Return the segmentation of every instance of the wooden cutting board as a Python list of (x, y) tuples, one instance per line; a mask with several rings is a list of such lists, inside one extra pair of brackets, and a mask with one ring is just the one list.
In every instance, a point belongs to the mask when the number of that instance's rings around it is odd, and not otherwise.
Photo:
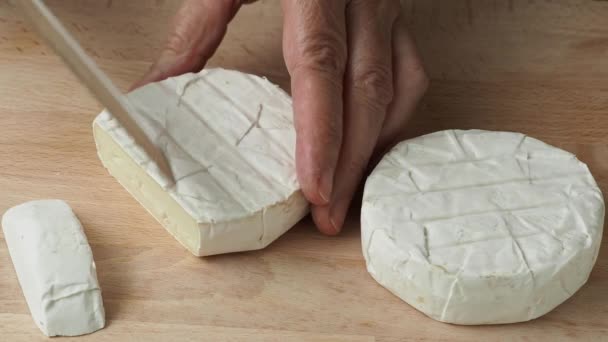
[[(265, 250), (203, 259), (191, 256), (110, 177), (97, 159), (90, 126), (100, 107), (53, 54), (45, 47), (4, 0), (0, 0), (0, 212), (24, 201), (41, 198), (61, 198), (70, 202), (84, 225), (95, 256), (108, 319), (108, 328), (86, 337), (83, 341), (268, 341), (375, 341), (436, 340), (456, 341), (525, 340), (608, 340), (608, 243), (606, 238), (588, 283), (568, 301), (544, 317), (531, 322), (502, 326), (464, 327), (439, 323), (425, 317), (375, 283), (366, 271), (360, 248), (358, 213), (352, 212), (343, 235), (331, 238), (319, 235), (307, 219)], [(447, 128), (476, 128), (520, 131), (573, 152), (590, 167), (605, 194), (608, 189), (608, 3), (588, 0), (570, 1), (436, 1), (404, 1), (405, 12), (419, 44), (433, 82), (431, 88), (410, 128), (410, 136)], [(122, 1), (75, 0), (47, 1), (111, 77), (124, 89), (142, 74), (161, 45), (167, 19), (180, 1), (144, 0)], [(242, 10), (212, 64), (262, 74), (288, 89), (289, 79), (282, 61), (280, 8), (278, 0), (267, 0)], [(0, 232), (0, 341), (46, 341), (31, 319)]]

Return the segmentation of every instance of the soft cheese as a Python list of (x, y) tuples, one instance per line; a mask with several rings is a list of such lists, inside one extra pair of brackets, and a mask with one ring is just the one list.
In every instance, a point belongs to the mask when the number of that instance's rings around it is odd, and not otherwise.
[(601, 192), (586, 166), (573, 155), (521, 134), (504, 132), (450, 130), (434, 133), (403, 142), (386, 155), (366, 182), (361, 216), (363, 251), (368, 270), (375, 280), (418, 310), (439, 321), (461, 324), (486, 324), (507, 323), (531, 320), (548, 312), (571, 296), (586, 282), (597, 257), (603, 230), (604, 204)]
[(158, 169), (110, 114), (103, 111), (94, 122), (94, 133), (100, 159), (112, 175), (180, 242), (192, 253), (199, 256), (258, 249), (265, 247), (298, 222), (308, 212), (308, 204), (300, 190), (295, 171), (295, 133), (291, 99), (285, 92), (265, 79), (240, 72), (221, 69), (209, 69), (197, 74), (188, 74), (147, 85), (130, 93), (128, 97), (134, 109), (134, 118), (150, 138), (164, 153), (176, 180), (174, 184), (164, 179)]
[(25, 203), (8, 210), (2, 218), (3, 232), (16, 273), (34, 321), (43, 333), (48, 336), (73, 336), (91, 333), (104, 327), (105, 317), (100, 288), (98, 283), (93, 256), (80, 222), (66, 203), (59, 200), (42, 200)]

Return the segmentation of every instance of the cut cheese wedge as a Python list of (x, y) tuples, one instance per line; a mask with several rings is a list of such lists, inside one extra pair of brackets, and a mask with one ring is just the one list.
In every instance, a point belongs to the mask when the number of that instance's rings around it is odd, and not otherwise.
[(35, 323), (46, 336), (76, 336), (90, 333), (105, 327), (105, 314), (93, 256), (80, 222), (66, 203), (59, 200), (42, 200), (25, 203), (8, 210), (2, 218), (4, 237), (17, 274), (18, 279)]
[(572, 154), (518, 133), (479, 131), (456, 131), (450, 130), (427, 135), (403, 142), (385, 156), (366, 182), (361, 216), (363, 251), (368, 270), (375, 280), (418, 310), (439, 321), (460, 324), (491, 324), (527, 321), (545, 314), (574, 294), (587, 280), (598, 255), (604, 222), (604, 204), (602, 194), (587, 167)]
[(193, 254), (200, 256), (259, 249), (274, 241), (308, 213), (308, 204), (300, 190), (295, 171), (295, 135), (291, 99), (285, 92), (265, 79), (240, 72), (221, 69), (209, 69), (197, 74), (188, 74), (147, 85), (130, 93), (128, 97), (135, 110), (134, 118), (156, 145), (164, 152), (175, 178), (175, 183), (169, 182), (113, 117), (104, 110), (94, 122), (94, 134), (99, 156), (105, 167), (171, 234)]

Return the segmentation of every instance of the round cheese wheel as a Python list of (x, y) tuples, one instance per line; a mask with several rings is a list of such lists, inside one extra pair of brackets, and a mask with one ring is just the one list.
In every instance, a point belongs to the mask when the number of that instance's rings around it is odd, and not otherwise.
[(581, 162), (572, 154), (518, 133), (472, 130), (468, 131), (450, 130), (426, 135), (400, 143), (383, 158), (366, 182), (361, 218), (363, 251), (369, 272), (375, 280), (407, 303), (434, 319), (455, 324), (494, 324), (527, 321), (545, 314), (570, 297), (586, 282), (597, 257), (602, 234), (605, 208), (601, 192), (585, 164)]
[(169, 182), (118, 121), (107, 111), (102, 112), (94, 122), (94, 134), (99, 156), (105, 167), (174, 237), (195, 255), (202, 256), (259, 249), (264, 248), (297, 223), (308, 211), (308, 203), (300, 190), (296, 175), (295, 154), (296, 135), (293, 122), (292, 101), (288, 94), (264, 78), (232, 70), (215, 68), (204, 70), (196, 74), (186, 74), (143, 86), (128, 95), (133, 118), (152, 141), (164, 154), (175, 178), (175, 182)]

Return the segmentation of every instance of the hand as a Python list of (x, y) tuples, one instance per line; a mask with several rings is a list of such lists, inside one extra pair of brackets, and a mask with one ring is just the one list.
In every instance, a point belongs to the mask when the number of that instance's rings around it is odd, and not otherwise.
[[(296, 159), (298, 178), (304, 194), (312, 204), (313, 217), (320, 231), (331, 235), (339, 233), (353, 197), (366, 171), (371, 157), (399, 139), (407, 121), (428, 86), (428, 81), (414, 43), (407, 30), (398, 0), (282, 0), (284, 23), (283, 47), (286, 64), (290, 74), (297, 136)], [(202, 69), (219, 45), (230, 21), (245, 0), (186, 0), (174, 19), (172, 32), (159, 58), (139, 85)]]

